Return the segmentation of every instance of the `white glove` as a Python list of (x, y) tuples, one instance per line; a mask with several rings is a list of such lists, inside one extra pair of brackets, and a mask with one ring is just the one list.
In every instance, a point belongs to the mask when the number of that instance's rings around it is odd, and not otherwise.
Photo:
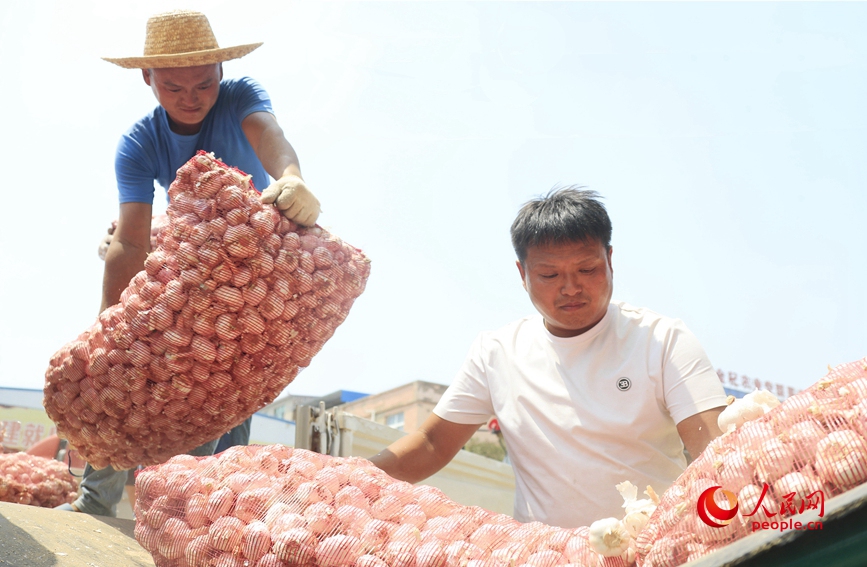
[(289, 219), (303, 226), (314, 226), (320, 213), (320, 204), (318, 200), (307, 187), (303, 180), (298, 176), (289, 174), (284, 176), (277, 180), (262, 192), (261, 199), (262, 203), (274, 203), (283, 213)]

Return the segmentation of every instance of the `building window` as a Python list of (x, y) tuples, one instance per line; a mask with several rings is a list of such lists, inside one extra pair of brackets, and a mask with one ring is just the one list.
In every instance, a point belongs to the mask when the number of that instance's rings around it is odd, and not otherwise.
[(405, 422), (403, 412), (398, 412), (400, 413), (393, 414), (386, 417), (386, 425), (393, 428), (403, 431)]
[(282, 406), (275, 409), (275, 417), (280, 418), (278, 419), (283, 419), (285, 414), (285, 408), (286, 407)]

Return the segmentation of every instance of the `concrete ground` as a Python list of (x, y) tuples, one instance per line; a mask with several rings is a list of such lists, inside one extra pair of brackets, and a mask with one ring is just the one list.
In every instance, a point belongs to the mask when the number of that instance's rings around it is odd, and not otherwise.
[(0, 567), (128, 567), (155, 567), (151, 555), (137, 543), (133, 534), (134, 522), (127, 519), (116, 519), (15, 504), (0, 502)]

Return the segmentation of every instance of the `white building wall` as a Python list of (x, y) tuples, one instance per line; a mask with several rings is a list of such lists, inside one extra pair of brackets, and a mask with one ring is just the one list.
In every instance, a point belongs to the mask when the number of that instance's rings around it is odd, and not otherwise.
[(0, 387), (0, 406), (20, 407), (25, 408), (39, 409), (43, 408), (43, 391), (38, 389), (26, 389), (18, 388)]
[(263, 445), (280, 444), (292, 447), (295, 442), (295, 423), (259, 413), (255, 413), (251, 425), (251, 432), (249, 444), (259, 444)]

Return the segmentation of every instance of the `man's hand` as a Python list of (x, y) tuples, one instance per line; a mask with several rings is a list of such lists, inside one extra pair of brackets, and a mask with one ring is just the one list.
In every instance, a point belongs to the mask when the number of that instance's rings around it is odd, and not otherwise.
[(260, 111), (251, 113), (242, 121), (242, 129), (265, 169), (276, 181), (263, 191), (261, 198), (262, 203), (274, 203), (287, 218), (303, 226), (314, 226), (320, 213), (320, 203), (303, 181), (297, 156), (290, 143), (286, 140), (282, 130), (273, 115), (267, 112)]
[(320, 204), (318, 200), (307, 187), (303, 180), (296, 175), (289, 174), (282, 177), (270, 185), (261, 195), (261, 202), (266, 203), (274, 203), (283, 213), (289, 219), (303, 226), (314, 226), (320, 213)]
[(109, 229), (100, 242), (98, 249), (98, 254), (100, 259), (105, 261), (106, 254), (111, 243), (113, 236), (115, 225), (109, 228)]

